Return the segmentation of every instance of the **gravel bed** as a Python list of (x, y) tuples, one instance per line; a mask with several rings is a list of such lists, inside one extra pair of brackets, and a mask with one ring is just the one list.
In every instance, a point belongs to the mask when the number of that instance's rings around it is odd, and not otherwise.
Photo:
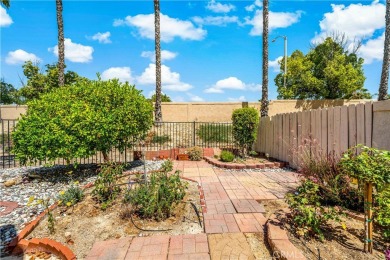
[[(3, 169), (0, 170), (0, 201), (9, 201), (16, 202), (20, 205), (9, 214), (0, 217), (0, 245), (2, 253), (4, 248), (28, 222), (32, 221), (37, 215), (44, 211), (43, 205), (29, 206), (27, 205), (29, 198), (33, 196), (37, 199), (46, 199), (50, 198), (51, 203), (54, 203), (57, 199), (59, 192), (67, 189), (72, 184), (77, 181), (81, 187), (88, 183), (96, 181), (97, 175), (96, 170), (98, 165), (79, 165), (76, 170), (72, 170), (72, 166), (65, 166), (61, 165), (49, 167), (26, 167)], [(134, 161), (125, 168), (126, 171), (135, 172), (144, 170), (144, 165), (142, 161)], [(146, 170), (149, 171), (159, 169), (163, 161), (146, 161)], [(7, 182), (15, 182), (14, 186), (6, 187)], [(0, 212), (5, 209), (0, 207)]]

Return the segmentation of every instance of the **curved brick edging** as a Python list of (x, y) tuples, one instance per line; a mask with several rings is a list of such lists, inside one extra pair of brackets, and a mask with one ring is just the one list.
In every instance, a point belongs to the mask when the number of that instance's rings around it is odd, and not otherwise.
[(284, 162), (269, 162), (263, 163), (249, 164), (229, 163), (220, 161), (217, 159), (210, 157), (206, 157), (205, 155), (204, 160), (207, 162), (215, 166), (220, 168), (233, 169), (255, 169), (276, 168), (282, 168), (284, 167), (288, 164)]
[(202, 213), (207, 213), (207, 208), (205, 200), (204, 193), (202, 186), (200, 185), (198, 181), (191, 179), (187, 177), (180, 176), (180, 178), (188, 181), (195, 182), (197, 185), (199, 193), (200, 198), (200, 202), (202, 209)]
[(0, 211), (0, 217), (10, 214), (12, 211), (18, 207), (19, 207), (19, 204), (17, 202), (9, 201), (0, 201), (0, 207), (4, 207), (5, 209), (2, 211)]
[(77, 259), (74, 253), (67, 247), (56, 241), (46, 238), (41, 239), (33, 238), (29, 240), (24, 239), (20, 240), (12, 252), (14, 255), (18, 255), (22, 253), (32, 252), (39, 251), (49, 252), (65, 260), (73, 260)]
[(294, 246), (288, 238), (287, 232), (280, 227), (280, 222), (275, 218), (272, 215), (271, 218), (267, 221), (266, 225), (267, 237), (268, 244), (270, 245), (272, 252), (273, 250), (273, 255), (278, 257), (278, 259), (287, 260), (302, 260), (306, 258), (300, 250)]

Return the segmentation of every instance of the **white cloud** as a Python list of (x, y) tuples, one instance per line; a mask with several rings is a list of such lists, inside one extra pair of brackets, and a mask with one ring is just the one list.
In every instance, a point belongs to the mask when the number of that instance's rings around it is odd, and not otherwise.
[(9, 15), (4, 7), (0, 6), (0, 27), (6, 27), (12, 24), (13, 23), (12, 19)]
[(383, 33), (380, 37), (373, 39), (368, 40), (367, 42), (363, 44), (359, 50), (359, 54), (364, 58), (364, 62), (365, 64), (369, 64), (373, 62), (374, 61), (382, 61), (383, 59), (384, 43), (385, 37), (385, 33)]
[(227, 13), (231, 11), (235, 10), (235, 6), (231, 4), (222, 4), (218, 2), (214, 1), (216, 0), (213, 0), (209, 1), (206, 7), (209, 10), (216, 13)]
[(192, 18), (193, 21), (199, 25), (210, 25), (221, 26), (225, 26), (230, 23), (238, 23), (238, 17), (236, 16), (228, 16), (224, 15), (226, 16), (213, 16), (201, 17), (197, 16)]
[(203, 102), (205, 101), (202, 97), (195, 95), (191, 93), (187, 93), (187, 94), (190, 98), (190, 101), (197, 102)]
[[(161, 13), (160, 16), (160, 27), (161, 41), (166, 42), (171, 42), (176, 36), (184, 40), (203, 40), (207, 33), (206, 31), (201, 28), (196, 28), (192, 22), (170, 17)], [(114, 20), (114, 26), (125, 25), (137, 28), (138, 32), (141, 37), (150, 39), (154, 40), (155, 35), (154, 18), (154, 14), (141, 14), (134, 16), (128, 16), (123, 20)]]
[(99, 43), (103, 43), (108, 44), (106, 43), (111, 43), (111, 40), (108, 38), (112, 35), (111, 34), (110, 32), (101, 33), (99, 32), (91, 37), (93, 38), (91, 39), (99, 41)]
[[(162, 89), (166, 91), (166, 90), (175, 91), (187, 91), (193, 87), (191, 85), (187, 83), (181, 82), (179, 73), (171, 71), (170, 67), (166, 66), (167, 65), (162, 65), (161, 68), (161, 73)], [(137, 83), (141, 85), (155, 85), (156, 79), (156, 68), (155, 64), (149, 64), (149, 65), (139, 77), (137, 77)]]
[[(94, 47), (81, 45), (82, 44), (73, 43), (71, 39), (67, 38), (65, 38), (65, 58), (72, 62), (85, 63), (90, 62), (92, 59), (92, 54), (94, 50), (93, 48)], [(48, 51), (53, 52), (57, 57), (58, 55), (58, 45), (57, 45), (52, 48), (49, 48)]]
[(8, 52), (8, 54), (5, 61), (6, 61), (7, 64), (22, 64), (26, 61), (38, 62), (42, 60), (34, 54), (33, 53), (29, 53), (21, 49), (19, 49), (17, 50)]
[(269, 67), (273, 69), (274, 72), (280, 72), (280, 66), (279, 62), (284, 58), (281, 56), (278, 57), (274, 60), (270, 60), (269, 63)]
[(124, 82), (129, 82), (130, 84), (134, 83), (134, 79), (132, 76), (130, 67), (111, 67), (103, 72), (101, 76), (101, 77), (103, 80), (114, 79), (119, 79), (119, 81)]
[(245, 96), (241, 96), (237, 98), (228, 98), (228, 101), (235, 102), (241, 102), (246, 101), (246, 100)]
[(261, 89), (261, 85), (252, 83), (247, 84), (242, 81), (236, 77), (229, 77), (218, 81), (212, 86), (211, 87), (204, 90), (205, 93), (224, 93), (225, 90), (240, 90), (247, 91), (245, 90), (254, 91), (258, 91)]
[[(167, 60), (171, 60), (177, 57), (178, 53), (169, 51), (167, 50), (162, 50), (161, 53), (161, 60), (163, 61)], [(149, 51), (144, 51), (141, 53), (141, 57), (148, 58), (153, 62), (155, 61), (155, 52)]]
[[(297, 11), (293, 13), (287, 12), (274, 12), (270, 11), (269, 14), (269, 31), (272, 31), (273, 29), (282, 28), (286, 28), (290, 26), (295, 23), (299, 22), (299, 20), (302, 14), (302, 11)], [(250, 35), (255, 36), (262, 35), (263, 25), (263, 17), (262, 10), (256, 10), (256, 11), (253, 18), (245, 18), (245, 24), (250, 25), (254, 26), (253, 27), (250, 32)]]
[(356, 4), (350, 4), (349, 6), (332, 4), (332, 12), (325, 13), (323, 18), (320, 23), (321, 32), (315, 36), (312, 42), (317, 42), (335, 32), (345, 33), (345, 34), (350, 40), (359, 39), (371, 38), (377, 29), (381, 29), (385, 27), (385, 5), (378, 2), (377, 0), (368, 5)]
[(254, 11), (256, 7), (262, 7), (262, 2), (259, 0), (255, 0), (255, 2), (254, 3), (250, 5), (245, 7), (246, 11), (250, 12)]

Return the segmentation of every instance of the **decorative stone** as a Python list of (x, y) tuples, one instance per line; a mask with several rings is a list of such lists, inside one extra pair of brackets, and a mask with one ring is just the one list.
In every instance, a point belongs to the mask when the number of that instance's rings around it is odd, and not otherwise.
[(14, 185), (16, 185), (16, 180), (14, 179), (10, 179), (12, 180), (8, 180), (4, 182), (4, 186), (6, 187), (10, 187)]

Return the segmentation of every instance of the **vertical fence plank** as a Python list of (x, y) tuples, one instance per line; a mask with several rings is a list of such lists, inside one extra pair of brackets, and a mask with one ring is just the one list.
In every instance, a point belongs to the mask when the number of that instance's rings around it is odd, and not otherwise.
[(348, 107), (348, 118), (349, 136), (349, 140), (348, 147), (351, 147), (356, 146), (356, 138), (357, 134), (356, 129), (356, 107), (355, 105), (351, 105), (349, 106)]
[(372, 145), (372, 120), (373, 106), (372, 102), (367, 102), (369, 103), (365, 103), (365, 145), (369, 147), (373, 146)]
[(334, 108), (334, 131), (333, 135), (334, 151), (336, 157), (339, 157), (340, 155), (340, 137), (341, 139), (340, 133), (340, 129), (341, 113), (341, 109), (339, 106)]
[(291, 162), (290, 160), (291, 165), (295, 168), (297, 167), (297, 150), (298, 130), (298, 126), (297, 113), (293, 113), (289, 115), (291, 116), (290, 133), (291, 137), (290, 136), (291, 149), (291, 153), (290, 151), (291, 157)]
[(365, 124), (365, 113), (364, 108), (365, 108), (364, 104), (358, 104), (356, 108), (356, 120), (357, 132), (356, 130), (357, 139), (356, 137), (357, 144), (365, 144), (365, 130), (364, 132)]
[(283, 157), (283, 161), (287, 162), (288, 160), (289, 141), (289, 125), (290, 123), (289, 118), (289, 114), (285, 113), (283, 119), (283, 150), (284, 148)]
[(302, 113), (301, 111), (297, 113), (297, 143), (296, 160), (296, 167), (299, 167), (300, 163), (300, 156), (302, 152), (302, 142), (303, 138), (302, 136), (302, 132), (303, 126), (302, 128), (303, 122), (303, 111)]
[(327, 125), (328, 119), (327, 120), (328, 114), (328, 110), (329, 109), (325, 108), (321, 110), (321, 149), (323, 154), (326, 155), (327, 155), (329, 151), (328, 150), (328, 129)]
[(334, 152), (334, 108), (328, 108), (328, 154)]
[(283, 160), (283, 114), (280, 114), (279, 116), (278, 125), (279, 131), (278, 142), (279, 140), (278, 149), (279, 147), (278, 156), (278, 160)]
[(315, 148), (318, 153), (319, 148), (320, 150), (322, 138), (321, 135), (321, 119), (322, 111), (321, 109), (317, 109), (316, 111), (315, 109), (316, 116), (315, 120), (316, 130), (316, 136), (314, 142), (316, 147)]
[(348, 130), (348, 107), (346, 106), (342, 106), (340, 110), (340, 140), (339, 153), (341, 154), (347, 150), (348, 148), (349, 133)]

